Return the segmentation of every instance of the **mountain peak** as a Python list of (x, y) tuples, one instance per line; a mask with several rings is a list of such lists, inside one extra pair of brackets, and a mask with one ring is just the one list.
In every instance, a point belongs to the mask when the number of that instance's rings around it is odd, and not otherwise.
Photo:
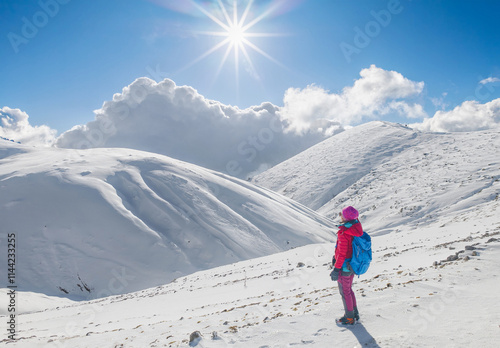
[[(164, 156), (128, 149), (106, 149), (74, 150), (51, 148), (30, 148), (0, 143), (0, 153), (6, 153), (0, 161), (0, 219), (4, 230), (16, 233), (18, 240), (18, 253), (23, 255), (17, 266), (20, 290), (79, 298), (93, 298), (128, 292), (167, 283), (175, 278), (200, 270), (287, 250), (298, 246), (331, 240), (332, 223), (314, 212), (286, 198), (238, 179)], [(109, 282), (120, 277), (124, 273), (125, 283), (110, 289)], [(0, 273), (0, 277), (7, 277), (5, 267)], [(6, 236), (2, 235), (1, 245)]]
[(467, 133), (422, 133), (401, 125), (385, 122), (376, 121), (352, 128), (332, 137), (255, 177), (254, 182), (296, 200), (328, 217), (334, 217), (343, 206), (350, 205), (356, 206), (373, 227), (379, 228), (410, 222), (424, 221), (432, 215), (445, 212), (449, 209), (464, 209), (474, 202), (487, 202), (494, 193), (491, 179), (500, 177), (499, 166), (495, 166), (500, 148), (500, 136), (497, 130)]

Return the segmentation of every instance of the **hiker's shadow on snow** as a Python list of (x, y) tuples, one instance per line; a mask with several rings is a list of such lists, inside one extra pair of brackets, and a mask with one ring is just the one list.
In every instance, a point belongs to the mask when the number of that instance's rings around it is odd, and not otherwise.
[(374, 338), (373, 337), (366, 329), (363, 325), (362, 323), (357, 323), (356, 325), (350, 326), (345, 326), (343, 327), (351, 331), (358, 341), (361, 346), (362, 347), (377, 348), (381, 348)]

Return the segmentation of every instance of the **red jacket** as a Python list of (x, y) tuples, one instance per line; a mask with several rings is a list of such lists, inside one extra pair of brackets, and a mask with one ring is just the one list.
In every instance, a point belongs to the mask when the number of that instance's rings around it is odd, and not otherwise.
[(348, 228), (342, 225), (339, 228), (337, 235), (337, 240), (335, 252), (335, 263), (334, 268), (342, 268), (345, 260), (352, 257), (352, 244), (353, 236), (358, 236), (358, 237), (363, 235), (363, 229), (361, 223), (357, 222)]

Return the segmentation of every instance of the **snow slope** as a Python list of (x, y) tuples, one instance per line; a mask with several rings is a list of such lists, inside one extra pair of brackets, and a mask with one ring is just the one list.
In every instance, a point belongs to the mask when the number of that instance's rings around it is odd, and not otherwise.
[[(356, 180), (347, 177), (343, 179), (349, 186), (332, 197), (317, 202), (320, 211), (333, 215), (340, 207), (351, 203), (360, 209), (364, 228), (373, 234), (374, 260), (368, 272), (354, 281), (362, 322), (352, 327), (337, 327), (334, 321), (343, 311), (337, 287), (328, 276), (334, 244), (322, 242), (194, 273), (156, 287), (90, 301), (73, 302), (26, 292), (18, 292), (19, 310), (24, 313), (17, 317), (17, 340), (13, 342), (0, 338), (1, 342), (13, 347), (198, 347), (202, 348), (237, 347), (275, 348), (292, 347), (497, 347), (500, 340), (500, 303), (498, 293), (500, 286), (500, 218), (498, 147), (498, 131), (456, 134), (427, 134), (384, 123), (372, 123), (347, 131), (343, 143), (361, 134), (366, 137), (365, 152), (341, 162), (331, 155), (336, 149), (319, 143), (320, 153), (310, 152), (318, 161), (367, 173)], [(245, 199), (252, 196), (247, 190), (267, 195), (274, 201), (265, 207), (274, 211), (284, 204), (283, 212), (267, 226), (290, 221), (289, 208), (296, 214), (297, 230), (303, 229), (307, 223), (323, 221), (302, 206), (243, 182), (192, 166), (158, 156), (127, 150), (77, 153), (94, 167), (85, 171), (76, 165), (81, 158), (65, 153), (64, 158), (71, 163), (63, 173), (61, 162), (27, 161), (16, 163), (10, 174), (22, 177), (24, 171), (37, 171), (75, 183), (75, 177), (94, 178), (99, 187), (118, 186), (114, 181), (104, 181), (122, 171), (140, 171), (143, 176), (171, 173), (176, 168), (175, 175), (194, 181), (197, 173), (204, 172), (200, 191), (192, 190), (193, 199), (210, 190), (208, 183), (231, 180), (235, 187), (230, 196), (245, 200), (236, 194), (245, 187)], [(294, 164), (291, 160), (282, 175), (295, 172), (295, 186), (287, 186), (289, 192), (298, 192), (297, 199), (308, 196), (302, 185), (308, 185), (309, 190), (334, 187), (342, 178), (327, 181), (332, 167), (323, 169), (314, 161)], [(25, 156), (37, 157), (34, 149), (9, 145), (0, 147), (1, 156), (9, 155), (0, 163), (3, 172), (5, 165)], [(158, 171), (147, 171), (146, 163), (161, 161), (163, 168)], [(189, 335), (199, 330), (203, 337), (189, 344)], [(0, 318), (0, 332), (7, 332), (7, 317)], [(1, 295), (0, 308), (6, 309), (8, 297)], [(0, 187), (3, 191), (9, 176), (1, 175)], [(41, 298), (46, 309), (32, 305)], [(135, 165), (127, 162), (130, 153)], [(50, 167), (56, 163), (58, 175)]]
[(495, 130), (465, 133), (422, 133), (403, 126), (384, 122), (372, 122), (354, 128), (334, 136), (255, 177), (254, 182), (300, 202), (328, 217), (335, 217), (343, 206), (352, 205), (360, 210), (362, 219), (370, 230), (393, 229), (407, 223), (418, 224), (441, 215), (456, 214), (466, 207), (498, 199), (500, 191), (500, 131)]
[[(333, 244), (314, 244), (284, 252), (192, 274), (165, 285), (133, 293), (110, 297), (89, 302), (61, 303), (61, 307), (18, 316), (18, 341), (9, 342), (9, 347), (211, 347), (253, 347), (257, 348), (306, 347), (475, 347), (495, 348), (500, 340), (500, 304), (498, 300), (500, 249), (499, 201), (470, 207), (452, 219), (441, 217), (417, 229), (402, 225), (400, 231), (374, 237), (374, 261), (369, 271), (354, 282), (362, 322), (352, 327), (337, 327), (334, 320), (343, 312), (339, 291), (329, 277)], [(200, 331), (202, 339), (188, 344), (190, 333)], [(6, 318), (0, 321), (0, 331), (6, 332)], [(32, 297), (36, 295), (20, 293), (19, 298)]]
[[(29, 147), (1, 140), (0, 145), (0, 219), (2, 226), (0, 245), (5, 249), (7, 233), (16, 233), (17, 279), (21, 290), (86, 299), (125, 293), (167, 283), (175, 278), (197, 271), (278, 252), (302, 245), (332, 240), (332, 223), (309, 209), (270, 191), (210, 170), (159, 155), (127, 149), (104, 149), (76, 150)], [(0, 279), (7, 279), (5, 266), (0, 271)]]

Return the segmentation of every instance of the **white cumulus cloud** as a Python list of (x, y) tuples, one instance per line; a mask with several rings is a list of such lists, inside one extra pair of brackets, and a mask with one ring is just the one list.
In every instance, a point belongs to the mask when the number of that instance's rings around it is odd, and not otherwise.
[(489, 102), (482, 104), (477, 101), (466, 101), (452, 110), (448, 111), (437, 111), (433, 117), (425, 119), (422, 123), (414, 124), (410, 126), (421, 131), (444, 132), (455, 132), (474, 131), (490, 129), (500, 127), (500, 98)]
[[(412, 81), (395, 71), (388, 71), (373, 65), (360, 71), (360, 78), (337, 93), (332, 93), (316, 85), (310, 85), (303, 89), (291, 88), (285, 92), (283, 107), (267, 103), (242, 109), (207, 99), (190, 86), (177, 86), (172, 80), (166, 79), (158, 83), (148, 78), (139, 78), (103, 104), (102, 108), (95, 111), (95, 119), (87, 124), (76, 126), (56, 138), (56, 131), (47, 126), (31, 126), (26, 113), (20, 110), (6, 107), (0, 109), (0, 136), (33, 145), (54, 145), (59, 147), (81, 149), (97, 147), (125, 147), (162, 154), (242, 178), (248, 178), (300, 152), (351, 125), (375, 119), (380, 119), (389, 114), (397, 114), (409, 119), (424, 120), (411, 126), (422, 131), (471, 131), (498, 127), (500, 120), (500, 99), (484, 104), (474, 101), (468, 101), (450, 111), (440, 110), (430, 119), (421, 104), (412, 101), (423, 93), (424, 83)], [(443, 109), (447, 106), (441, 103)]]
[(493, 83), (500, 82), (500, 78), (494, 77), (488, 77), (488, 78), (481, 80), (479, 83), (483, 85), (490, 83)]
[(124, 147), (155, 152), (179, 159), (232, 175), (245, 178), (252, 173), (257, 172), (276, 164), (323, 140), (327, 136), (342, 130), (341, 126), (333, 122), (318, 122), (317, 127), (300, 135), (285, 131), (288, 123), (280, 114), (280, 108), (269, 103), (265, 103), (242, 110), (216, 101), (206, 99), (190, 86), (177, 86), (173, 81), (166, 79), (159, 83), (147, 78), (139, 78), (121, 92), (113, 96), (113, 100), (105, 102), (101, 109), (95, 111), (96, 115), (95, 120), (84, 125), (79, 125), (64, 133), (57, 140), (56, 146), (67, 148), (114, 147)]
[(54, 142), (57, 131), (45, 125), (39, 126), (32, 126), (29, 122), (29, 117), (27, 113), (22, 111), (19, 109), (14, 109), (6, 106), (0, 109), (0, 136), (9, 139), (29, 145), (44, 146), (51, 146)]
[(303, 89), (291, 88), (286, 91), (284, 99), (284, 106), (282, 112), (283, 117), (289, 120), (291, 124), (291, 129), (300, 132), (310, 128), (313, 123), (320, 119), (339, 122), (344, 125), (359, 123), (366, 118), (373, 119), (394, 112), (410, 118), (425, 117), (426, 115), (421, 105), (403, 100), (419, 95), (423, 91), (424, 83), (411, 81), (396, 71), (388, 71), (372, 65), (368, 68), (364, 69), (360, 72), (361, 78), (355, 81), (353, 86), (346, 87), (339, 93), (332, 93), (315, 85), (310, 85)]

